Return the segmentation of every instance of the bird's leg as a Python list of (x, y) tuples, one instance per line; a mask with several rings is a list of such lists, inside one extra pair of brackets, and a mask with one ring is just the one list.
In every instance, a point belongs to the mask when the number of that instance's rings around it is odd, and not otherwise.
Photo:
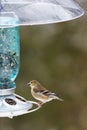
[(42, 102), (38, 102), (38, 104), (40, 107), (45, 103)]

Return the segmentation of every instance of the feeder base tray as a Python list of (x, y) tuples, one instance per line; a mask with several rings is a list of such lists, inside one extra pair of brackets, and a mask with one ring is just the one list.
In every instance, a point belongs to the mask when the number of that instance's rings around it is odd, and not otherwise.
[(22, 97), (18, 95), (14, 94), (10, 95), (2, 96), (0, 96), (0, 117), (5, 117), (14, 118), (12, 117), (17, 116), (25, 114), (32, 112), (33, 112), (39, 109), (40, 107), (38, 103), (32, 101), (28, 101)]

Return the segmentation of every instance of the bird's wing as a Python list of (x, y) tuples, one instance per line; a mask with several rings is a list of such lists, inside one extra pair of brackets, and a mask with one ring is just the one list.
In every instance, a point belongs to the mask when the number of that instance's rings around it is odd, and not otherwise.
[(50, 94), (52, 96), (53, 95), (54, 96), (58, 96), (56, 94), (51, 92), (48, 90), (41, 90), (37, 93), (40, 93), (44, 95), (44, 96), (48, 96), (49, 98)]
[(37, 92), (37, 94), (49, 97), (51, 96), (49, 95), (53, 96), (57, 96), (57, 94), (53, 93), (42, 86), (41, 86), (37, 88), (35, 88), (33, 89), (36, 94)]

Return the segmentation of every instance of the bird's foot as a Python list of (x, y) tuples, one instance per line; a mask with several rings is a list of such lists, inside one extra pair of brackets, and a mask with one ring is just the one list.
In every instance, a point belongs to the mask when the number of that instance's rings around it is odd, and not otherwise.
[(44, 102), (38, 102), (38, 106), (42, 107), (43, 103)]

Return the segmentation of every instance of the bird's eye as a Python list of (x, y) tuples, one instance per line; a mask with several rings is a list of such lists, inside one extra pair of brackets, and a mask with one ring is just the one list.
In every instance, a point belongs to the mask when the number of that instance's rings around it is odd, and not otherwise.
[(32, 84), (32, 81), (29, 83)]

